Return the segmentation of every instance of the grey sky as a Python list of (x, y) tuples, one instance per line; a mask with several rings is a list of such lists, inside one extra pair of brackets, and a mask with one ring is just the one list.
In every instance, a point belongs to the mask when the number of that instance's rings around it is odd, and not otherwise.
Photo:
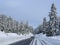
[(4, 14), (8, 16), (10, 16), (14, 19), (18, 21), (24, 20), (22, 21), (24, 21), (28, 20), (30, 25), (33, 25), (31, 26), (35, 27), (42, 23), (44, 17), (48, 17), (48, 16), (50, 9), (52, 3), (54, 3), (57, 9), (57, 12), (58, 14), (56, 15), (60, 16), (59, 13), (60, 14), (60, 7), (59, 3), (60, 5), (60, 0), (0, 0), (0, 13)]

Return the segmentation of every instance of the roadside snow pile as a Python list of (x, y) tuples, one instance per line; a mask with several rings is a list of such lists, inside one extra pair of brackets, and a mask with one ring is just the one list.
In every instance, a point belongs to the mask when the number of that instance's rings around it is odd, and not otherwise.
[(50, 38), (60, 40), (60, 36), (54, 36), (52, 37), (47, 37)]
[(0, 38), (6, 38), (7, 37), (5, 33), (0, 31)]
[[(24, 36), (29, 36), (30, 37), (34, 35), (31, 33), (27, 34), (24, 34)], [(22, 36), (23, 36), (23, 35), (22, 34)]]
[(38, 34), (37, 36), (36, 34), (34, 40), (31, 41), (30, 45), (60, 45), (60, 40), (56, 40), (56, 39), (49, 38), (42, 34)]
[(17, 41), (23, 40), (31, 37), (32, 36), (34, 35), (30, 33), (31, 34), (27, 34), (23, 35), (22, 34), (18, 35), (15, 33), (9, 33), (1, 32), (0, 30), (0, 45), (7, 45), (13, 43)]

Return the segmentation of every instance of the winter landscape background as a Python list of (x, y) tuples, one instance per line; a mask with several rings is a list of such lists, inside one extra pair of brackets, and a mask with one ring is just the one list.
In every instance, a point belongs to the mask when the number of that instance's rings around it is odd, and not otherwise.
[(11, 45), (9, 44), (14, 45), (18, 45), (16, 44), (21, 45), (60, 45), (60, 5), (59, 7), (60, 1), (58, 0), (59, 1), (55, 0), (0, 0), (0, 45)]

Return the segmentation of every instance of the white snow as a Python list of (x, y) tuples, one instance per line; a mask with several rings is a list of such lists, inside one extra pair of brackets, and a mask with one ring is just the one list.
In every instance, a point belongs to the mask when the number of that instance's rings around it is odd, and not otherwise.
[(52, 37), (47, 37), (50, 38), (60, 40), (60, 36), (54, 36)]
[(17, 41), (23, 40), (31, 37), (32, 36), (34, 35), (32, 33), (21, 35), (23, 34), (18, 35), (15, 33), (9, 33), (1, 32), (0, 30), (0, 45), (7, 45), (13, 43)]
[[(13, 43), (17, 41), (23, 40), (31, 37), (32, 36), (34, 35), (32, 34), (31, 33), (22, 35), (23, 34), (18, 35), (15, 33), (9, 33), (1, 32), (0, 30), (0, 45), (7, 45)], [(46, 35), (41, 34), (37, 34), (33, 37), (36, 37), (31, 41), (30, 45), (60, 45), (60, 36), (47, 37), (46, 36)]]
[[(55, 39), (48, 37), (46, 37), (46, 36), (42, 34), (37, 34), (39, 35), (35, 35), (35, 39), (31, 41), (30, 45), (60, 45), (60, 40)], [(58, 37), (57, 36), (57, 38), (58, 38)]]

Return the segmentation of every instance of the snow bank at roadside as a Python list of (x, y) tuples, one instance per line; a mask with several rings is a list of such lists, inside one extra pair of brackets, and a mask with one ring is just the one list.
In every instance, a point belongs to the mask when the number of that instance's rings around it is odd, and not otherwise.
[(60, 40), (60, 36), (51, 36), (53, 37), (48, 37), (48, 38)]
[(23, 34), (18, 35), (15, 33), (9, 33), (1, 32), (0, 30), (0, 45), (7, 45), (13, 43), (17, 41), (23, 40), (31, 37), (32, 36), (34, 35), (32, 33), (21, 35)]

